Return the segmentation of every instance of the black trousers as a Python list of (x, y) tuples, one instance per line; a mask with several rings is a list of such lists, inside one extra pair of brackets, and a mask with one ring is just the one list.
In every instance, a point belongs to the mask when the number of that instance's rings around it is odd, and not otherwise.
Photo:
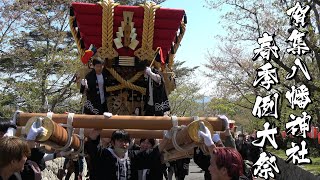
[[(98, 115), (103, 115), (104, 112), (108, 112), (107, 102), (106, 101), (102, 104), (95, 104), (93, 105), (92, 103), (93, 107), (93, 108), (97, 109), (99, 111)], [(91, 109), (85, 106), (84, 109), (84, 114), (95, 115), (95, 113), (94, 113), (90, 110)]]
[(70, 159), (65, 159), (64, 165), (64, 169), (65, 169), (68, 162), (71, 163), (72, 163), (72, 164), (74, 168), (71, 168), (75, 171), (74, 172), (68, 170), (67, 174), (66, 175), (65, 180), (69, 180), (71, 175), (72, 175), (73, 172), (75, 175), (74, 178), (74, 180), (78, 180), (78, 174), (79, 176), (80, 172), (83, 172), (83, 158), (79, 158), (79, 159), (75, 161)]
[(146, 103), (145, 110), (145, 116), (163, 116), (164, 114), (164, 112), (160, 111), (155, 111), (155, 106), (151, 106), (147, 104)]

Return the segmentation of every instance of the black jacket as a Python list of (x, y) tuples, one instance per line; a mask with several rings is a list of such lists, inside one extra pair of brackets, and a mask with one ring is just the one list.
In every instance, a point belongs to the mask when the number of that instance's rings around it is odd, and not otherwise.
[[(21, 176), (17, 173), (14, 174), (9, 177), (9, 180), (19, 180), (18, 176)], [(3, 179), (0, 175), (0, 180), (4, 180)]]
[(153, 155), (147, 159), (145, 158), (136, 158), (136, 160), (132, 161), (133, 171), (134, 173), (138, 173), (138, 178), (139, 176), (140, 173), (140, 179), (143, 172), (144, 171), (146, 171), (146, 180), (163, 180), (163, 174), (161, 168), (162, 168), (161, 157), (160, 151), (159, 153), (157, 149), (157, 152)]
[(152, 78), (148, 77), (147, 79), (148, 81), (146, 91), (147, 98), (145, 98), (145, 108), (143, 108), (147, 111), (148, 110), (147, 105), (148, 107), (148, 102), (150, 98), (149, 95), (149, 81), (152, 81), (153, 97), (154, 106), (151, 107), (155, 109), (152, 109), (151, 112), (147, 112), (145, 113), (149, 116), (150, 115), (163, 116), (164, 112), (169, 111), (170, 111), (170, 106), (168, 98), (166, 92), (165, 86), (162, 75), (156, 69), (152, 69), (152, 72), (161, 76), (161, 83), (158, 83), (152, 80)]
[(85, 87), (81, 85), (80, 89), (80, 93), (85, 93), (86, 93), (87, 99), (85, 103), (84, 104), (84, 113), (87, 114), (93, 114), (91, 115), (98, 114), (103, 114), (103, 112), (107, 112), (108, 111), (107, 106), (107, 100), (108, 94), (106, 91), (107, 84), (109, 84), (107, 77), (107, 71), (105, 70), (102, 71), (102, 75), (104, 80), (104, 92), (105, 102), (106, 103), (102, 104), (101, 103), (99, 88), (96, 73), (94, 69), (93, 69), (84, 77), (87, 81), (88, 87), (87, 91), (85, 92)]
[[(91, 159), (92, 169), (95, 170), (90, 172), (91, 175), (90, 180), (106, 180), (104, 179), (112, 180), (120, 180), (121, 171), (125, 171), (126, 176), (125, 180), (138, 180), (138, 169), (152, 169), (156, 167), (154, 162), (158, 161), (161, 155), (159, 151), (158, 147), (147, 151), (133, 150), (128, 150), (126, 157), (121, 160), (125, 161), (125, 167), (120, 166), (120, 160), (114, 153), (112, 148), (106, 148), (102, 149), (98, 147), (99, 139), (98, 137), (97, 140), (89, 140), (86, 144), (86, 149)], [(155, 171), (150, 171), (150, 176), (158, 173)], [(153, 179), (158, 179), (156, 178), (150, 178)]]
[(208, 168), (210, 165), (210, 156), (208, 155), (204, 155), (203, 151), (199, 148), (198, 147), (194, 148), (194, 162), (204, 171), (205, 171), (204, 175), (204, 179), (207, 180), (211, 180), (211, 176), (209, 171)]
[[(31, 151), (31, 156), (27, 159), (36, 163), (39, 167), (42, 172), (46, 167), (45, 162), (43, 158), (45, 154), (44, 151), (38, 148), (32, 148)], [(35, 174), (32, 168), (31, 164), (27, 163), (29, 162), (27, 161), (24, 166), (24, 170), (20, 173), (23, 180), (28, 179), (33, 180), (31, 179), (35, 179)]]
[[(204, 154), (200, 148), (196, 147), (195, 149), (194, 147), (194, 162), (204, 171), (205, 171), (204, 175), (204, 179), (206, 180), (210, 180), (211, 178), (211, 177), (210, 173), (208, 169), (210, 165), (210, 156), (208, 155), (204, 155)], [(225, 147), (229, 147), (236, 148), (235, 140), (234, 140), (232, 136), (226, 136), (225, 142), (224, 143)]]

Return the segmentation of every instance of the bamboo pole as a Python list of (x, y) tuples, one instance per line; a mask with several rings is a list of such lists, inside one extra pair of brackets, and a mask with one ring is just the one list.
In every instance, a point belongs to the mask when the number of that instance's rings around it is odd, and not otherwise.
[[(83, 115), (75, 114), (73, 118), (73, 122), (72, 126), (75, 128), (85, 128), (108, 129), (133, 129), (156, 130), (166, 130), (171, 129), (172, 126), (171, 117), (153, 116), (112, 116), (111, 118), (107, 118), (102, 115)], [(214, 131), (222, 131), (226, 129), (223, 125), (223, 121), (217, 117), (199, 117), (199, 120), (205, 120), (209, 122), (212, 126)], [(20, 113), (17, 118), (17, 124), (20, 126), (24, 126), (29, 119), (36, 116), (46, 116), (46, 113)], [(66, 123), (68, 114), (53, 114), (52, 119), (57, 123)], [(178, 125), (188, 125), (193, 121), (193, 117), (178, 117)]]

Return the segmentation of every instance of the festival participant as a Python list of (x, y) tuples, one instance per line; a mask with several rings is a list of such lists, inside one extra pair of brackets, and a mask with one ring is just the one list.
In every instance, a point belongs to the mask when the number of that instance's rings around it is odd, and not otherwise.
[[(41, 178), (41, 171), (42, 171), (46, 168), (45, 161), (53, 159), (57, 157), (57, 154), (46, 154), (41, 148), (37, 147), (37, 145), (35, 141), (36, 137), (43, 133), (45, 133), (45, 129), (42, 127), (36, 127), (36, 122), (34, 122), (31, 127), (27, 135), (26, 139), (26, 143), (27, 143), (29, 147), (30, 155), (28, 158), (26, 163), (25, 163), (23, 171), (19, 173), (19, 177), (20, 176), (24, 179), (37, 179)], [(13, 119), (10, 121), (6, 120), (6, 121), (0, 124), (0, 128), (2, 132), (6, 130), (5, 137), (13, 137), (13, 134), (14, 136), (16, 130), (16, 126)]]
[(153, 163), (155, 158), (160, 157), (162, 150), (157, 146), (154, 148), (145, 151), (137, 150), (129, 150), (130, 135), (124, 130), (119, 129), (119, 130), (114, 131), (111, 137), (111, 141), (112, 147), (105, 149), (98, 148), (97, 146), (99, 142), (98, 137), (100, 134), (101, 130), (94, 130), (90, 133), (89, 137), (90, 139), (87, 143), (87, 151), (91, 158), (93, 169), (95, 169), (94, 174), (91, 171), (91, 175), (90, 179), (95, 180), (104, 180), (108, 175), (108, 179), (113, 180), (134, 180), (138, 179), (138, 173), (133, 168), (132, 164), (138, 164), (135, 162), (139, 162), (143, 161), (144, 163), (141, 168), (151, 167), (151, 163)]
[[(198, 147), (197, 147), (195, 148), (194, 149), (194, 154), (193, 158), (195, 163), (205, 172), (204, 175), (204, 179), (207, 180), (211, 180), (211, 176), (209, 171), (208, 168), (210, 165), (210, 157), (209, 155), (205, 155), (202, 150)], [(214, 134), (212, 140), (213, 138), (213, 142), (220, 144), (221, 147), (225, 147), (224, 146), (221, 141), (219, 137), (218, 138), (218, 134)]]
[(163, 116), (165, 111), (170, 111), (170, 107), (166, 92), (164, 83), (162, 75), (160, 74), (158, 70), (154, 69), (155, 68), (151, 69), (150, 67), (146, 67), (145, 74), (147, 77), (147, 82), (148, 82), (146, 90), (147, 97), (145, 103), (145, 116)]
[(65, 180), (69, 180), (73, 172), (74, 174), (74, 180), (77, 180), (82, 179), (83, 167), (83, 156), (70, 156), (66, 158), (64, 162), (63, 170), (67, 169), (67, 171), (66, 175)]
[[(212, 139), (216, 146), (221, 147), (227, 147), (236, 148), (235, 141), (231, 134), (229, 126), (229, 121), (227, 117), (223, 115), (224, 116), (219, 116), (223, 121), (224, 125), (226, 128), (226, 129), (223, 133), (223, 134), (225, 137), (225, 139), (223, 143), (221, 139), (220, 137), (217, 133), (212, 136)], [(204, 175), (204, 179), (206, 180), (210, 180), (211, 178), (210, 172), (209, 172), (208, 168), (210, 164), (210, 157), (209, 155), (205, 155), (199, 147), (198, 147), (194, 149), (194, 162), (204, 171), (205, 171)]]
[(140, 150), (140, 143), (141, 145), (140, 140), (142, 139), (133, 138), (132, 140), (131, 138), (131, 142), (129, 148), (129, 149), (134, 150)]
[[(159, 156), (155, 156), (151, 159), (149, 160), (153, 162), (145, 162), (147, 161), (143, 158), (136, 158), (138, 159), (134, 162), (133, 166), (137, 166), (133, 168), (137, 168), (138, 172), (138, 180), (161, 180), (163, 179), (163, 175), (161, 170), (162, 166), (160, 153)], [(152, 150), (156, 143), (156, 140), (154, 139), (140, 139), (140, 151), (145, 151)], [(149, 166), (146, 166), (146, 164), (149, 164)]]
[[(55, 159), (55, 158), (64, 156), (66, 153), (62, 152), (58, 153), (53, 153), (49, 154), (45, 153), (43, 149), (41, 148), (36, 147), (35, 139), (39, 134), (43, 133), (44, 129), (35, 127), (36, 123), (33, 123), (29, 132), (26, 139), (26, 143), (27, 143), (30, 149), (30, 155), (27, 160), (27, 162), (24, 166), (24, 170), (18, 175), (22, 177), (22, 179), (35, 179), (36, 176), (41, 178), (41, 171), (43, 171), (46, 167), (45, 162), (51, 160)], [(12, 137), (15, 133), (16, 126), (13, 122), (8, 120), (9, 119), (1, 119), (4, 121), (0, 121), (0, 138), (7, 137)]]
[[(95, 169), (93, 169), (90, 155), (89, 156), (88, 152), (86, 151), (91, 149), (90, 145), (92, 144), (90, 143), (85, 143), (84, 149), (87, 156), (85, 156), (85, 158), (87, 165), (87, 173), (85, 177), (91, 177), (95, 174)], [(98, 149), (100, 149), (99, 153), (102, 153), (102, 149), (109, 148), (111, 145), (111, 139), (109, 138), (103, 138), (101, 137), (98, 145)], [(85, 142), (88, 142), (89, 140), (89, 138), (86, 138)], [(91, 175), (92, 173), (93, 175)]]
[(244, 134), (240, 134), (237, 140), (236, 141), (237, 149), (241, 155), (243, 160), (247, 160), (254, 164), (258, 159), (261, 152), (263, 151), (262, 148), (258, 147), (253, 145), (252, 142), (253, 141), (255, 140), (253, 136), (250, 136), (247, 141)]
[[(225, 138), (224, 143), (221, 139), (219, 134), (214, 134), (212, 138), (213, 138), (214, 144), (215, 142), (218, 147), (224, 147), (225, 145), (228, 147), (236, 148), (235, 141), (231, 134), (230, 128), (229, 125), (229, 119), (224, 115), (220, 115), (219, 118), (223, 120), (224, 125), (226, 129), (222, 134)], [(204, 175), (205, 179), (211, 179), (210, 176), (208, 169), (210, 162), (210, 156), (205, 156), (201, 150), (200, 148), (195, 148), (194, 151), (194, 160), (197, 165), (203, 170), (205, 171)], [(183, 180), (184, 178), (188, 173), (188, 169), (190, 160), (188, 159), (181, 159), (173, 163), (175, 167), (174, 170), (175, 168), (176, 179), (180, 179)], [(182, 166), (184, 169), (184, 171), (182, 171)], [(183, 164), (181, 166), (181, 163), (185, 163)]]
[(189, 170), (190, 158), (182, 158), (184, 159), (180, 159), (173, 161), (170, 162), (171, 170), (171, 171), (173, 170), (174, 171), (175, 179), (180, 180), (184, 180), (187, 175), (189, 174)]
[(141, 151), (152, 149), (152, 148), (155, 144), (155, 139), (140, 139), (140, 150), (143, 150)]
[(211, 133), (209, 129), (206, 126), (204, 132), (200, 131), (198, 133), (204, 140), (205, 145), (207, 146), (210, 152), (210, 165), (208, 169), (210, 173), (211, 177), (212, 180), (228, 180), (249, 179), (243, 175), (243, 162), (242, 158), (240, 154), (236, 149), (228, 147), (216, 147), (212, 139)]
[(236, 145), (234, 137), (233, 138), (229, 123), (229, 119), (224, 115), (219, 115), (218, 117), (223, 120), (223, 123), (226, 128), (225, 131), (220, 134), (222, 136), (224, 136), (224, 140), (223, 143), (225, 147), (229, 147), (236, 148)]
[(40, 179), (42, 178), (41, 171), (43, 171), (46, 167), (44, 159), (45, 153), (42, 149), (39, 148), (37, 143), (35, 141), (38, 136), (44, 133), (46, 133), (46, 130), (42, 127), (38, 127), (36, 126), (36, 122), (34, 122), (31, 126), (26, 138), (27, 143), (28, 141), (29, 146), (31, 149), (31, 154), (29, 158), (28, 156), (27, 162), (25, 165), (24, 171), (20, 172), (22, 179)]
[[(145, 112), (144, 116), (163, 116), (166, 112), (170, 111), (170, 105), (167, 96), (164, 83), (163, 78), (160, 72), (156, 69), (148, 67), (146, 67), (145, 72), (145, 77), (147, 77), (147, 85), (146, 89), (147, 89), (146, 95), (147, 93), (147, 97), (145, 100), (145, 104), (144, 108)], [(165, 178), (168, 179), (168, 174), (166, 169), (167, 169), (166, 165), (163, 165), (162, 167)], [(183, 171), (183, 167), (188, 167), (188, 165), (184, 165), (186, 166), (179, 166), (180, 173), (181, 172)], [(169, 169), (174, 169), (173, 165), (172, 167), (169, 167)], [(179, 160), (181, 162), (185, 160)]]
[(106, 148), (110, 147), (111, 143), (111, 139), (109, 138), (100, 138), (100, 144), (98, 144), (102, 147), (100, 148)]
[(20, 172), (24, 170), (24, 166), (27, 160), (27, 157), (30, 156), (31, 152), (29, 146), (27, 142), (17, 137), (2, 137), (4, 138), (0, 138), (0, 180), (16, 180), (21, 179), (21, 177)]
[(84, 77), (86, 78), (81, 80), (81, 85), (80, 92), (82, 93), (86, 93), (87, 98), (84, 104), (84, 113), (94, 115), (98, 114), (102, 115), (104, 112), (108, 111), (107, 102), (107, 95), (106, 88), (108, 84), (107, 79), (107, 72), (104, 68), (104, 64), (103, 60), (100, 59), (102, 58), (95, 57), (92, 61), (93, 67), (92, 71), (91, 71)]
[[(81, 82), (80, 92), (84, 94), (86, 94), (87, 98), (83, 106), (83, 112), (86, 114), (94, 115), (111, 114), (106, 116), (111, 117), (112, 115), (111, 113), (107, 113), (108, 109), (107, 104), (107, 99), (108, 95), (106, 91), (106, 87), (108, 86), (107, 77), (107, 72), (104, 68), (104, 63), (102, 59), (98, 57), (94, 57), (92, 61), (93, 68), (85, 77), (85, 79), (82, 79)], [(90, 162), (91, 158), (92, 157), (88, 156), (85, 158), (88, 165), (88, 175), (90, 175), (92, 169), (93, 170), (91, 166), (92, 163)]]
[[(86, 143), (90, 140), (88, 139), (90, 138), (86, 137), (84, 142), (85, 142), (84, 146), (84, 150), (85, 154), (86, 154), (85, 159), (87, 166), (87, 173), (85, 177), (89, 179), (90, 179), (93, 170), (91, 164), (91, 160), (90, 156), (89, 156), (87, 151), (89, 147), (88, 148), (88, 143)], [(101, 144), (101, 140), (100, 139), (99, 149), (104, 148)]]
[[(1, 119), (0, 124), (0, 138), (1, 138), (5, 135), (6, 135), (7, 132), (9, 128), (11, 128), (16, 129), (16, 125), (12, 124), (10, 121), (3, 119)], [(8, 133), (7, 135), (9, 136)]]

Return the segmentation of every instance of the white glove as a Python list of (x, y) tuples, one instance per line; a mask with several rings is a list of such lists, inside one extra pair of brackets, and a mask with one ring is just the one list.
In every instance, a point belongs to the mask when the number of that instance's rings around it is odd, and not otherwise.
[(113, 116), (112, 113), (108, 112), (104, 112), (103, 115), (108, 118), (111, 118)]
[(84, 85), (87, 90), (88, 88), (87, 80), (85, 79), (81, 79), (81, 84), (83, 87)]
[[(15, 135), (16, 133), (16, 129), (11, 127), (10, 126), (7, 130), (7, 132), (3, 135), (6, 137), (10, 137)], [(17, 111), (14, 115), (12, 119), (11, 121), (10, 119), (10, 121), (12, 125), (16, 125), (16, 117), (19, 112), (23, 112), (21, 111)]]
[(170, 139), (172, 138), (172, 134), (169, 132), (171, 131), (165, 130), (163, 132), (165, 138)]
[(149, 76), (150, 76), (151, 79), (158, 83), (162, 82), (161, 81), (161, 76), (158, 74), (153, 73), (150, 67), (146, 67), (145, 73)]
[(36, 128), (36, 122), (34, 122), (31, 127), (27, 136), (26, 140), (34, 141), (35, 140), (37, 136), (45, 132), (46, 130), (46, 129), (42, 127)]
[(220, 135), (216, 133), (215, 133), (212, 138), (213, 142), (216, 143), (221, 140), (220, 137)]
[(226, 129), (229, 129), (229, 119), (224, 115), (219, 115), (218, 117), (224, 121), (224, 125)]
[(136, 108), (134, 114), (137, 116), (139, 116), (140, 112), (139, 108)]
[(151, 68), (150, 67), (146, 67), (145, 72), (146, 74), (150, 76), (152, 72)]
[(212, 136), (210, 130), (206, 127), (204, 127), (205, 131), (206, 132), (200, 131), (198, 131), (198, 136), (202, 137), (204, 140), (205, 145), (208, 147), (212, 146), (213, 144), (214, 146), (214, 142), (212, 140)]
[(53, 160), (55, 155), (54, 154), (54, 153), (49, 154), (45, 153), (43, 157), (43, 159), (45, 162), (51, 160)]
[(11, 137), (15, 135), (16, 131), (16, 129), (11, 127), (9, 128), (8, 128), (7, 132), (3, 135), (6, 137)]

